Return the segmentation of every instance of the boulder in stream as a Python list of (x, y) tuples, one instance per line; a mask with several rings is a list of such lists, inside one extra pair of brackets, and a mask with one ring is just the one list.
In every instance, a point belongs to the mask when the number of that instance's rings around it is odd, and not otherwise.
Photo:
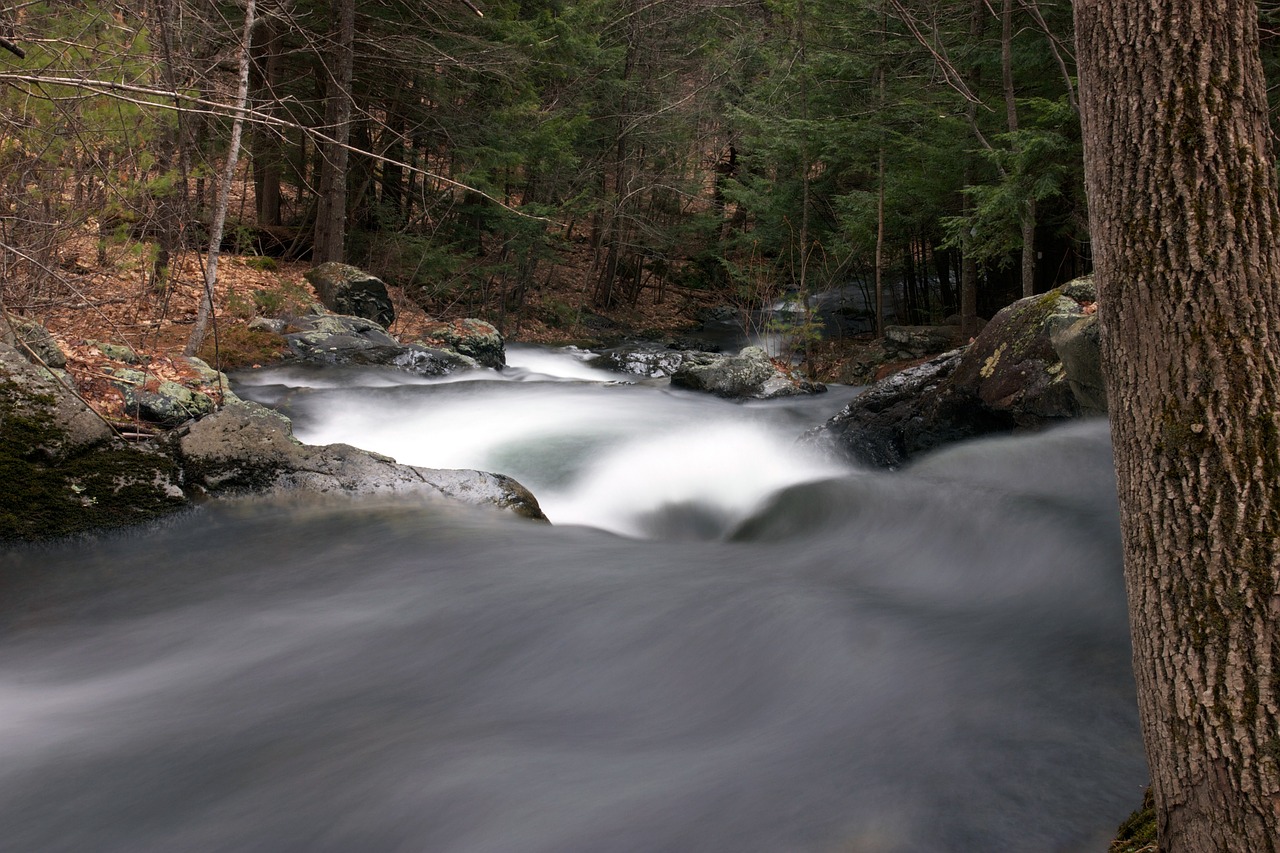
[(424, 376), (441, 376), (460, 370), (476, 369), (479, 365), (475, 360), (450, 350), (433, 348), (418, 344), (402, 345), (375, 321), (355, 316), (328, 314), (314, 314), (292, 319), (283, 337), (292, 357), (298, 360), (326, 364), (374, 366), (378, 365), (395, 367)]
[(687, 353), (684, 361), (671, 377), (672, 386), (701, 391), (732, 399), (768, 399), (826, 391), (825, 386), (803, 380), (777, 366), (761, 347), (751, 346), (745, 348), (737, 355), (719, 355), (707, 353)]
[(231, 403), (215, 414), (194, 423), (177, 438), (177, 452), (189, 485), (209, 494), (314, 492), (356, 495), (411, 494), (441, 497), (472, 505), (502, 508), (526, 518), (546, 520), (533, 495), (513, 478), (481, 471), (429, 469), (400, 464), (391, 458), (343, 444), (317, 446), (305, 445), (293, 438), (291, 422), (285, 416), (252, 402)]
[(1082, 279), (1049, 292), (1019, 300), (1000, 311), (969, 346), (949, 352), (876, 383), (825, 424), (806, 434), (805, 441), (829, 446), (854, 462), (879, 467), (897, 467), (916, 455), (953, 441), (990, 433), (1035, 429), (1089, 412), (1081, 403), (1051, 337), (1054, 331), (1068, 328), (1086, 317), (1094, 299), (1091, 280)]
[(495, 326), (483, 320), (468, 318), (451, 321), (439, 321), (428, 324), (423, 331), (423, 340), (415, 342), (425, 348), (447, 348), (472, 359), (481, 366), (501, 370), (506, 364), (504, 338)]
[(652, 342), (622, 344), (602, 350), (589, 363), (592, 367), (644, 378), (667, 378), (675, 374), (691, 357), (702, 354), (680, 349), (674, 349)]

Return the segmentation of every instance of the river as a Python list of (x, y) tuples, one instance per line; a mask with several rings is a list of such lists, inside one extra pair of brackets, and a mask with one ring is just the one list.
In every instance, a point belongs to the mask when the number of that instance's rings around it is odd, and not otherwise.
[(538, 496), (553, 525), (409, 500), (253, 500), (211, 503), (147, 529), (4, 552), (0, 631), (0, 849), (18, 851), (347, 851), (447, 853), (612, 853), (616, 851), (880, 853), (1103, 850), (1117, 823), (1139, 802), (1145, 777), (1130, 670), (1111, 458), (1105, 423), (1087, 421), (1041, 435), (980, 441), (944, 450), (899, 473), (856, 471), (797, 449), (795, 436), (834, 413), (854, 391), (773, 403), (732, 403), (595, 371), (574, 351), (513, 347), (507, 372), (432, 382), (385, 371), (274, 369), (240, 377), (240, 393), (286, 410), (305, 442), (346, 441), (417, 465), (490, 469), (516, 476)]

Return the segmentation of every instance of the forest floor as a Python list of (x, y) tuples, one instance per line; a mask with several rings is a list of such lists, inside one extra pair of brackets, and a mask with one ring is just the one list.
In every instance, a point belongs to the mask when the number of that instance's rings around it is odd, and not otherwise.
[[(194, 325), (203, 279), (202, 259), (189, 252), (174, 262), (166, 287), (154, 287), (146, 254), (128, 246), (108, 246), (101, 254), (96, 240), (87, 237), (61, 245), (56, 266), (41, 286), (10, 300), (9, 309), (46, 325), (68, 357), (68, 367), (83, 398), (109, 420), (126, 421), (122, 399), (112, 386), (106, 369), (123, 365), (104, 344), (127, 346), (140, 356), (148, 373), (159, 379), (198, 385), (196, 374), (180, 357)], [(660, 295), (647, 288), (634, 305), (603, 309), (592, 305), (591, 251), (580, 243), (563, 251), (539, 287), (527, 293), (519, 312), (503, 315), (499, 306), (470, 314), (501, 325), (508, 340), (543, 344), (590, 343), (606, 338), (671, 338), (696, 327), (702, 311), (724, 303), (714, 293), (669, 287)], [(249, 334), (246, 324), (256, 316), (301, 311), (315, 296), (303, 276), (311, 263), (225, 254), (219, 260), (214, 302), (217, 335), (211, 333), (199, 353), (204, 360), (225, 370), (272, 360), (281, 354), (266, 337)], [(398, 315), (390, 330), (400, 341), (413, 341), (429, 321), (469, 315), (465, 307), (443, 304), (432, 315), (410, 300), (402, 289), (387, 283)], [(839, 379), (839, 365), (867, 342), (826, 342), (816, 348), (819, 379)], [(199, 387), (216, 397), (218, 388)]]

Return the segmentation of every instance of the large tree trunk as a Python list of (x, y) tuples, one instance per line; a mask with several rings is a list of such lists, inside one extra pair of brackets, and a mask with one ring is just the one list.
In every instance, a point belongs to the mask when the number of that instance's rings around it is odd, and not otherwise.
[(1280, 595), (1280, 421), (1280, 242), (1264, 76), (1258, 55), (1257, 14), (1253, 0), (1075, 0), (1087, 180), (1121, 509), (1139, 705), (1159, 820), (1160, 850), (1266, 853), (1280, 848)]
[(320, 147), (322, 154), (318, 207), (313, 254), (313, 262), (343, 261), (346, 230), (346, 196), (352, 102), (351, 89), (354, 59), (354, 0), (333, 0), (333, 12), (335, 20), (334, 61), (326, 80), (326, 121), (324, 131), (331, 141), (323, 142)]

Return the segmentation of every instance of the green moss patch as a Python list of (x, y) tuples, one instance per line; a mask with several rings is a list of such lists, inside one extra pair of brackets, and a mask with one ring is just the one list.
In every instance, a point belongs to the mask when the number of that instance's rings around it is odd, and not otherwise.
[(241, 324), (232, 324), (220, 329), (216, 344), (213, 335), (208, 336), (198, 354), (200, 358), (211, 365), (217, 364), (221, 370), (231, 370), (280, 360), (288, 349), (280, 335), (264, 330), (251, 329)]
[(0, 394), (0, 492), (0, 541), (48, 538), (145, 521), (186, 505), (186, 498), (171, 485), (178, 480), (174, 461), (165, 455), (112, 444), (84, 450), (58, 462), (50, 461), (40, 448), (64, 446), (65, 438), (51, 418), (36, 407), (20, 405), (11, 385)]
[(1158, 853), (1156, 819), (1153, 798), (1149, 788), (1145, 795), (1141, 808), (1133, 813), (1119, 828), (1117, 836), (1109, 848), (1109, 853)]

